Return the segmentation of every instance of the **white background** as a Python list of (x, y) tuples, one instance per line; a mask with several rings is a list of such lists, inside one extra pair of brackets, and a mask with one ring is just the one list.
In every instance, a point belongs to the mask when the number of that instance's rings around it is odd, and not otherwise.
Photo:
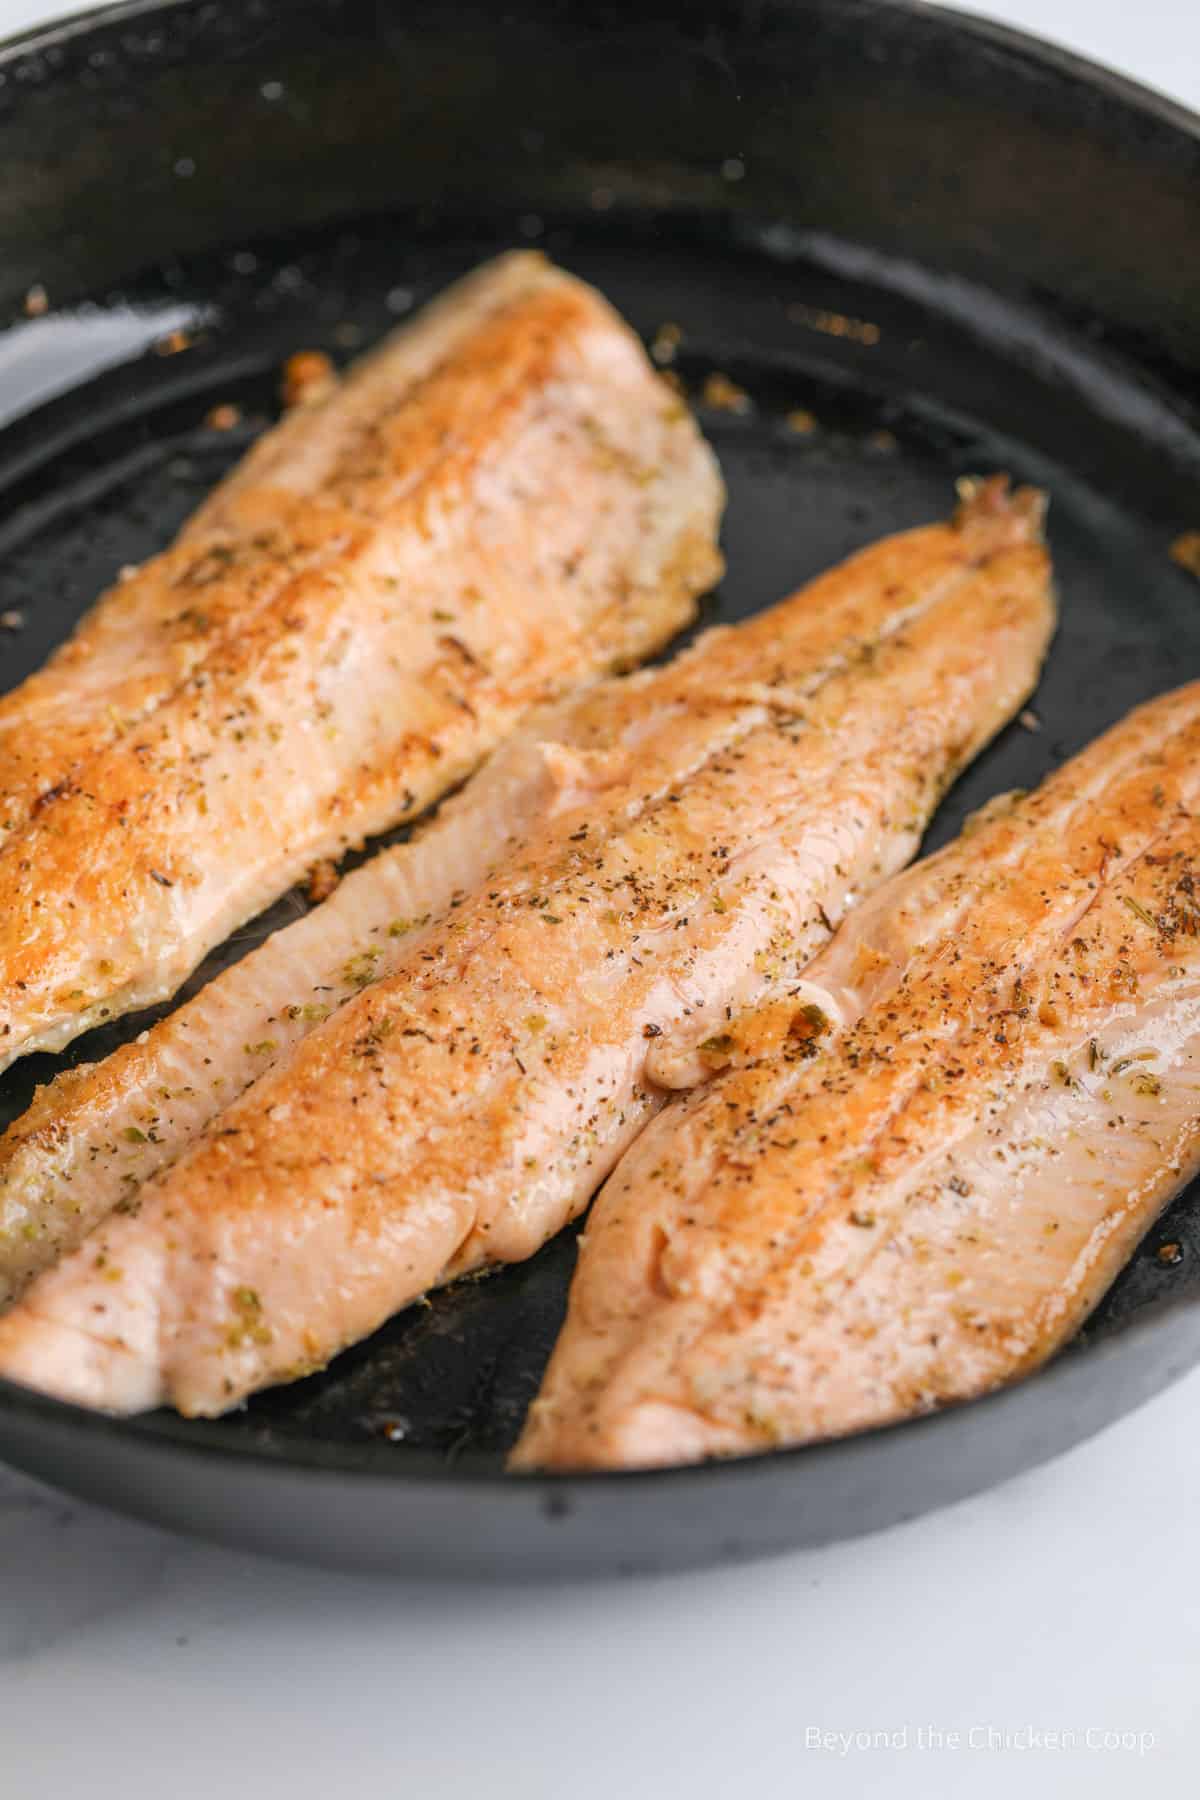
[[(311, 1573), (186, 1544), (62, 1499), (0, 1469), (0, 1800), (168, 1800), (467, 1794), (581, 1800), (628, 1796), (901, 1795), (1191, 1796), (1200, 1791), (1200, 1572), (1192, 1544), (1200, 1511), (1200, 1375), (1051, 1467), (927, 1520), (868, 1540), (737, 1571), (565, 1588), (476, 1591)], [(1200, 109), (1200, 0), (996, 0), (984, 10), (1105, 60)], [(1151, 1750), (956, 1749), (916, 1749), (917, 1729), (1151, 1733)], [(838, 1751), (805, 1748), (807, 1731), (907, 1731), (908, 1748)], [(0, 33), (46, 15), (35, 0), (0, 0)]]

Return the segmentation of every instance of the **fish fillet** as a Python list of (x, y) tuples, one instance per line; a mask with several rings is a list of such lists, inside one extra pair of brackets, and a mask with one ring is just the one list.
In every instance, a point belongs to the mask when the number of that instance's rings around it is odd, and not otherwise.
[(953, 846), (876, 892), (808, 970), (808, 1001), (825, 1009), (832, 1025), (823, 1054), (803, 1044), (735, 1069), (651, 1125), (595, 1204), (572, 1291), (567, 1321), (514, 1458), (515, 1467), (620, 1467), (684, 1462), (850, 1432), (982, 1392), (1035, 1367), (1076, 1331), (1158, 1212), (1200, 1168), (1200, 684), (1143, 706), (1027, 797), (1000, 802)]
[(1038, 538), (1038, 497), (988, 486), (958, 521), (886, 540), (747, 625), (713, 632), (668, 668), (601, 685), (575, 704), (565, 740), (540, 742), (561, 789), (552, 821), (540, 817), (492, 874), (372, 983), (314, 1028), (79, 1248), (37, 1278), (0, 1322), (0, 1373), (89, 1404), (130, 1411), (168, 1400), (187, 1413), (218, 1413), (257, 1388), (315, 1368), (433, 1285), (476, 1267), (527, 1257), (577, 1212), (672, 1089), (722, 1057), (725, 1019), (804, 967), (854, 900), (907, 861), (944, 786), (1021, 703), (1034, 682), (1052, 623), (1048, 560)]
[(142, 1183), (173, 1159), (218, 1113), (357, 990), (388, 972), (450, 908), (458, 906), (513, 844), (536, 826), (546, 830), (570, 789), (555, 758), (542, 754), (547, 732), (559, 743), (571, 738), (571, 701), (540, 715), (532, 732), (520, 732), (409, 842), (385, 851), (343, 879), (329, 899), (271, 937), (164, 1019), (100, 1061), (67, 1069), (37, 1092), (26, 1112), (0, 1137), (0, 1307), (12, 1299), (32, 1276), (72, 1248), (110, 1211), (132, 1204)]
[(32, 1049), (56, 1049), (93, 1024), (168, 997), (214, 944), (279, 895), (311, 865), (417, 813), (463, 777), (528, 710), (596, 673), (640, 659), (684, 624), (721, 568), (714, 541), (723, 495), (716, 464), (681, 402), (664, 388), (636, 340), (598, 294), (533, 254), (512, 254), (477, 272), (361, 362), (327, 398), (302, 407), (259, 443), (167, 550), (117, 584), (43, 670), (0, 702), (0, 1067)]

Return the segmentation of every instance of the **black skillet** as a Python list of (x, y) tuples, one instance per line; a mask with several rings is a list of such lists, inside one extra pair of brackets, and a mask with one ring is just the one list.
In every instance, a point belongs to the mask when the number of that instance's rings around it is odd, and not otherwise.
[[(955, 475), (1002, 467), (1048, 487), (1064, 617), (1030, 730), (1014, 725), (953, 793), (932, 833), (942, 842), (989, 793), (1035, 780), (1141, 699), (1200, 671), (1200, 586), (1167, 553), (1174, 536), (1200, 521), (1200, 126), (1177, 108), (1093, 67), (999, 29), (896, 0), (609, 1), (188, 0), (116, 7), (17, 41), (0, 54), (0, 463), (0, 609), (25, 621), (0, 635), (0, 683), (34, 668), (118, 567), (160, 545), (273, 410), (277, 367), (290, 349), (323, 345), (342, 359), (447, 279), (503, 244), (534, 242), (598, 282), (648, 336), (668, 320), (684, 329), (677, 367), (695, 394), (719, 370), (752, 397), (748, 413), (699, 407), (729, 479), (728, 579), (709, 616), (741, 617), (869, 538), (945, 511)], [(985, 1401), (856, 1438), (697, 1470), (579, 1478), (507, 1478), (501, 1470), (560, 1320), (574, 1247), (565, 1235), (531, 1263), (414, 1308), (324, 1374), (215, 1424), (101, 1418), (0, 1385), (0, 1454), (64, 1487), (165, 1524), (303, 1559), (377, 1568), (525, 1576), (709, 1562), (849, 1536), (949, 1502), (1053, 1455), (1135, 1406), (1200, 1358), (1200, 1195), (1192, 1192), (1153, 1231), (1080, 1341), (1039, 1377)], [(54, 1065), (43, 1057), (0, 1081), (0, 1120), (14, 1116)], [(202, 428), (209, 407), (230, 400), (247, 422), (227, 435)], [(90, 1058), (118, 1041), (116, 1031), (86, 1039), (71, 1054)], [(263, 934), (257, 927), (207, 964), (201, 979)]]

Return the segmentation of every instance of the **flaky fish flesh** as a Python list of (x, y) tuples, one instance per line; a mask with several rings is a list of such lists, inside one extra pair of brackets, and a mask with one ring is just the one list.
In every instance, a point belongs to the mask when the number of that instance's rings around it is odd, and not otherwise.
[(516, 253), (480, 270), (387, 340), (321, 399), (301, 406), (256, 445), (166, 552), (132, 572), (105, 596), (43, 670), (0, 701), (0, 1067), (32, 1049), (57, 1049), (93, 1024), (167, 998), (215, 944), (286, 890), (308, 867), (414, 815), (455, 784), (533, 707), (601, 672), (639, 660), (682, 626), (721, 568), (714, 540), (724, 494), (715, 462), (681, 401), (658, 378), (638, 342), (600, 295), (534, 254)]
[(747, 1018), (745, 1061), (656, 1121), (618, 1168), (590, 1217), (564, 1328), (514, 1460), (517, 1467), (625, 1467), (686, 1462), (851, 1432), (981, 1393), (1037, 1367), (1075, 1332), (1160, 1211), (1200, 1166), (1200, 684), (1141, 707), (1029, 795), (996, 803), (959, 842), (875, 893), (807, 971), (806, 1000), (827, 1022), (821, 1052), (772, 1023), (780, 1050), (755, 1056), (763, 1021)]

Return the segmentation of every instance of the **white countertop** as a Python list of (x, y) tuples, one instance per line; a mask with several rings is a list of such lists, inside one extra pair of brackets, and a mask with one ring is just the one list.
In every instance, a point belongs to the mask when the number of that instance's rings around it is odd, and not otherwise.
[[(1200, 1372), (1142, 1411), (1049, 1467), (926, 1520), (859, 1542), (733, 1571), (552, 1589), (463, 1590), (309, 1572), (188, 1544), (64, 1498), (0, 1469), (0, 1800), (193, 1800), (419, 1793), (610, 1800), (621, 1795), (904, 1795), (1191, 1796), (1199, 1784), (1200, 1582), (1188, 1545), (1200, 1500)], [(1200, 108), (1200, 0), (995, 0), (983, 10), (1087, 52)], [(0, 34), (48, 14), (39, 0), (0, 0)], [(889, 1743), (836, 1742), (836, 1734), (894, 1734)], [(1055, 1748), (1054, 1733), (1076, 1733), (1075, 1749)]]

